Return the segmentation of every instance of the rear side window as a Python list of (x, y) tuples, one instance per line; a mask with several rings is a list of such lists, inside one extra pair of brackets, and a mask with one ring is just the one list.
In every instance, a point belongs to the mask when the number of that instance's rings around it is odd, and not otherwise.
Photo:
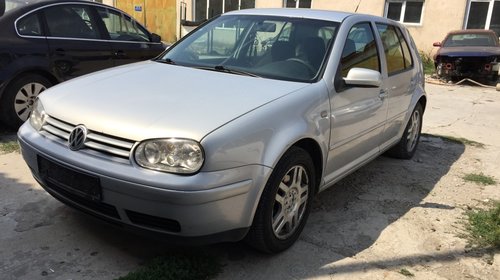
[(377, 28), (382, 40), (383, 45), (385, 54), (388, 73), (390, 75), (412, 68), (413, 63), (410, 51), (407, 43), (399, 29), (391, 25), (377, 24)]
[(41, 26), (39, 19), (38, 14), (31, 14), (27, 16), (20, 19), (17, 23), (17, 30), (20, 35), (31, 36), (43, 36)]
[(98, 29), (98, 25), (91, 16), (90, 7), (79, 5), (59, 5), (47, 8), (44, 11), (50, 35), (54, 37), (76, 38), (93, 39), (99, 39), (100, 35)]
[(104, 8), (97, 8), (98, 13), (105, 24), (111, 40), (123, 41), (150, 42), (149, 35), (143, 29), (142, 27), (129, 17), (123, 14), (113, 10)]
[(408, 69), (413, 67), (413, 58), (412, 58), (409, 46), (400, 29), (396, 27), (396, 31), (403, 50), (404, 59), (405, 63), (405, 69)]
[(341, 65), (342, 77), (346, 77), (350, 69), (357, 67), (380, 71), (379, 60), (379, 55), (377, 49), (373, 31), (369, 23), (358, 23), (351, 28), (344, 46), (341, 59)]

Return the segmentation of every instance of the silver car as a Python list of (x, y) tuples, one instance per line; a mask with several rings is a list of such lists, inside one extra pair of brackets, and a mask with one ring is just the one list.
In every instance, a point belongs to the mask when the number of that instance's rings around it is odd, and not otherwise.
[(18, 134), (23, 156), (37, 181), (52, 195), (63, 202), (98, 217), (120, 224), (194, 241), (212, 242), (246, 240), (258, 249), (267, 252), (279, 252), (291, 246), (298, 238), (307, 220), (314, 196), (382, 153), (405, 159), (412, 158), (418, 145), (426, 101), (422, 64), (413, 41), (405, 27), (393, 21), (373, 16), (326, 11), (297, 9), (255, 9), (227, 13), (208, 22), (178, 42), (156, 59), (115, 68), (78, 78), (54, 87), (40, 95), (29, 120), (20, 129)]

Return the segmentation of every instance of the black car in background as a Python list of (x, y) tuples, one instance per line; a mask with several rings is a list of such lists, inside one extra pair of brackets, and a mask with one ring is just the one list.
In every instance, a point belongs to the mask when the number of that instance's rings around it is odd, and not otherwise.
[(439, 48), (434, 57), (434, 62), (438, 77), (448, 80), (467, 78), (476, 79), (486, 83), (491, 82), (496, 83), (499, 77), (500, 63), (500, 44), (498, 36), (493, 30), (471, 29), (467, 30), (458, 30), (449, 32), (442, 42), (436, 42), (432, 45)]
[(152, 58), (161, 53), (166, 47), (159, 36), (147, 30), (128, 15), (119, 10), (109, 6), (88, 1), (0, 0), (0, 120), (10, 127), (16, 128), (28, 118), (37, 95), (49, 87), (66, 80), (102, 69)]

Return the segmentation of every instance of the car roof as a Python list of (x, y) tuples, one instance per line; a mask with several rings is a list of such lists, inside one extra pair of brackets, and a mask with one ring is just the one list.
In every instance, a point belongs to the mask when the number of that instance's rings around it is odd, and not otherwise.
[[(256, 9), (245, 9), (237, 11), (232, 11), (224, 14), (221, 16), (230, 15), (259, 15), (276, 16), (280, 16), (302, 18), (307, 18), (325, 20), (332, 21), (341, 22), (349, 16), (358, 15), (362, 14), (357, 14), (337, 11), (325, 10), (293, 8), (258, 8)], [(362, 16), (368, 16), (367, 14)]]
[(63, 1), (59, 0), (12, 0), (10, 1), (22, 3), (23, 5), (17, 8), (7, 11), (7, 13), (15, 13), (16, 15), (23, 14), (29, 11), (31, 11), (40, 7), (53, 4), (58, 4), (73, 3), (82, 4), (80, 3), (87, 4), (91, 4), (95, 5), (108, 6), (98, 2), (94, 2), (89, 0), (67, 0)]
[(449, 35), (462, 34), (475, 34), (479, 33), (490, 34), (495, 34), (494, 31), (490, 30), (482, 29), (467, 29), (465, 30), (457, 30), (451, 31), (448, 33)]

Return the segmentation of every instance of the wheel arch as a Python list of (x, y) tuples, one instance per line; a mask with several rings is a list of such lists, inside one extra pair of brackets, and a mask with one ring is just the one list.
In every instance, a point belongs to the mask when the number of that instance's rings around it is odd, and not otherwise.
[(419, 102), (422, 107), (424, 113), (425, 112), (427, 101), (427, 97), (424, 95), (422, 95), (418, 101), (418, 104)]
[(294, 143), (291, 147), (297, 147), (301, 148), (307, 152), (311, 157), (314, 165), (316, 182), (314, 182), (314, 193), (318, 192), (322, 177), (323, 173), (323, 156), (322, 151), (318, 143), (314, 139), (310, 138), (304, 138)]
[(15, 74), (11, 79), (6, 82), (4, 86), (2, 91), (0, 93), (0, 99), (2, 98), (4, 94), (7, 90), (14, 82), (23, 77), (29, 75), (38, 75), (43, 77), (50, 81), (52, 85), (58, 84), (59, 80), (53, 75), (50, 72), (43, 69), (37, 68), (34, 68), (30, 69), (26, 69), (21, 72)]

